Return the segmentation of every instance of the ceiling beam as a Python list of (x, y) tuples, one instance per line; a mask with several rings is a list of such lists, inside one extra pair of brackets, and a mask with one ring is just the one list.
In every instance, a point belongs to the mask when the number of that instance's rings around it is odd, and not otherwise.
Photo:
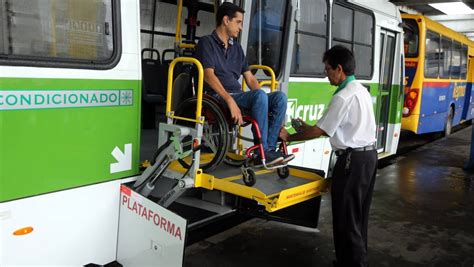
[(422, 5), (426, 5), (436, 3), (456, 2), (460, 2), (460, 0), (420, 0), (416, 1), (410, 0), (391, 0), (389, 1), (393, 3), (396, 5), (415, 6)]
[[(471, 22), (474, 20), (474, 15), (463, 15), (462, 17), (459, 15), (454, 16), (454, 15), (449, 16), (445, 15), (441, 15), (439, 16), (429, 16), (429, 18), (442, 24), (451, 29), (464, 34), (473, 33), (474, 33), (474, 23)], [(457, 17), (457, 19), (455, 18), (453, 17)]]
[[(458, 15), (443, 15), (427, 16), (431, 19), (439, 22), (458, 21), (474, 21), (474, 14), (462, 14)], [(467, 23), (472, 23), (470, 22), (469, 22)]]
[(420, 0), (416, 1), (410, 0), (389, 0), (396, 5), (413, 6), (429, 5), (428, 4), (438, 3), (455, 2), (462, 2), (464, 3), (472, 9), (474, 9), (474, 0)]
[(464, 3), (472, 9), (474, 10), (474, 0), (463, 0)]

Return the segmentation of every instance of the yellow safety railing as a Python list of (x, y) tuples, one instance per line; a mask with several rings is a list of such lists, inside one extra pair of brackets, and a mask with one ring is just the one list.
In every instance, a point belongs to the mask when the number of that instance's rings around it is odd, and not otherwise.
[(181, 25), (181, 21), (183, 6), (183, 0), (179, 0), (178, 5), (178, 11), (176, 23), (175, 42), (179, 48), (188, 49), (194, 49), (196, 45), (194, 44), (190, 44), (182, 43)]
[(179, 46), (180, 48), (189, 49), (194, 49), (196, 45), (194, 44), (180, 43)]
[[(167, 89), (166, 113), (169, 118), (182, 120), (204, 124), (204, 118), (201, 117), (202, 104), (203, 92), (203, 87), (204, 73), (202, 65), (197, 59), (189, 57), (178, 57), (171, 62), (169, 67)], [(196, 65), (198, 72), (197, 100), (196, 115), (196, 119), (182, 117), (174, 115), (174, 111), (171, 110), (172, 99), (173, 87), (173, 76), (175, 65), (180, 62), (187, 62)]]
[[(276, 79), (275, 73), (271, 67), (263, 65), (250, 65), (248, 70), (259, 69), (269, 72), (267, 73), (270, 73), (270, 78), (272, 79), (268, 80), (260, 81), (259, 84), (261, 86), (269, 85), (270, 87), (270, 91), (273, 92), (275, 91), (278, 84), (278, 82)], [(245, 79), (242, 83), (242, 90), (245, 91), (246, 91), (246, 86)]]
[(178, 5), (178, 11), (176, 25), (175, 43), (181, 43), (181, 21), (183, 5), (183, 0), (179, 0)]

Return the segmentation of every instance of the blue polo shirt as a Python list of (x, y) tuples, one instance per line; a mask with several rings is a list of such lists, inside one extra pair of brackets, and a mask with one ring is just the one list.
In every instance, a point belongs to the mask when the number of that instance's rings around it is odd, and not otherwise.
[[(204, 69), (209, 68), (213, 68), (215, 74), (228, 93), (239, 93), (243, 91), (241, 85), (238, 81), (241, 74), (249, 70), (247, 61), (241, 46), (238, 42), (229, 42), (229, 46), (226, 50), (225, 43), (220, 39), (215, 31), (210, 35), (205, 36), (199, 39), (195, 54), (196, 58), (202, 63)], [(215, 91), (206, 84), (205, 85), (205, 91), (212, 93)]]

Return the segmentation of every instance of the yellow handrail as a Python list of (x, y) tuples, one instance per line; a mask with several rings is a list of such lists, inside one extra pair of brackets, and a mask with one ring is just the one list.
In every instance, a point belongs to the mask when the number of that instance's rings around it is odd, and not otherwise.
[(190, 44), (183, 43), (179, 44), (180, 49), (181, 48), (194, 49), (196, 45), (194, 44)]
[[(278, 84), (278, 81), (276, 81), (276, 77), (274, 72), (272, 68), (268, 66), (262, 65), (250, 65), (249, 68), (249, 70), (255, 69), (259, 69), (267, 71), (270, 73), (271, 79), (270, 81), (264, 80), (266, 81), (262, 81), (259, 83), (260, 85), (261, 86), (269, 84), (270, 86), (270, 91), (273, 92), (275, 91)], [(245, 79), (242, 83), (242, 90), (244, 91), (246, 90), (246, 86)]]
[(181, 44), (181, 20), (182, 14), (183, 0), (179, 0), (178, 7), (178, 11), (176, 25), (175, 43), (179, 44), (180, 42)]
[[(203, 87), (204, 73), (202, 65), (197, 59), (189, 57), (177, 57), (170, 63), (168, 75), (167, 91), (166, 112), (167, 116), (170, 118), (192, 121), (198, 123), (204, 123), (204, 119), (201, 117), (202, 103), (203, 91)], [(174, 69), (175, 65), (180, 62), (187, 62), (196, 65), (198, 72), (197, 100), (196, 119), (182, 118), (184, 117), (174, 116), (174, 111), (171, 110), (173, 85), (173, 77)]]

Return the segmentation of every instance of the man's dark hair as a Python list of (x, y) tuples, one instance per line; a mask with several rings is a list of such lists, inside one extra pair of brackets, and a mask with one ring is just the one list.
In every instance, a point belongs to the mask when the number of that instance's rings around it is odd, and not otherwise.
[(347, 48), (341, 45), (335, 45), (330, 49), (325, 52), (323, 56), (323, 62), (327, 62), (331, 67), (332, 69), (336, 69), (337, 65), (341, 65), (344, 73), (347, 75), (353, 75), (356, 67), (356, 63), (352, 52)]
[(224, 16), (228, 16), (230, 20), (231, 19), (235, 18), (237, 16), (236, 13), (239, 12), (243, 14), (245, 13), (244, 9), (243, 9), (236, 5), (232, 3), (228, 2), (224, 2), (224, 3), (220, 5), (217, 11), (216, 18), (216, 26), (220, 26), (222, 23)]

